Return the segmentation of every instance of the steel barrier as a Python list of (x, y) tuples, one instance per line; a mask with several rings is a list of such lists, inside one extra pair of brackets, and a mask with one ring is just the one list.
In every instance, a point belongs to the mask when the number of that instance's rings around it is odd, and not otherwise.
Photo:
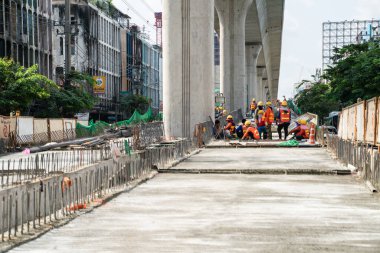
[(128, 155), (123, 155), (115, 159), (106, 160), (75, 171), (63, 173), (59, 175), (53, 174), (35, 181), (32, 177), (30, 181), (0, 191), (0, 229), (2, 241), (13, 238), (31, 230), (33, 228), (37, 228), (45, 224), (56, 221), (77, 212), (79, 209), (86, 208), (86, 205), (99, 201), (106, 194), (124, 186), (128, 183), (151, 172), (153, 168), (160, 168), (190, 153), (194, 147), (190, 140), (179, 140), (173, 142), (164, 144), (159, 146), (149, 147), (144, 151)]

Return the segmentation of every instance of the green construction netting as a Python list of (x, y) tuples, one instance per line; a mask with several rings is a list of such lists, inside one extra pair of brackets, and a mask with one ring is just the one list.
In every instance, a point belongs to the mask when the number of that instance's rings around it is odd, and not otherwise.
[(127, 120), (116, 122), (116, 126), (126, 126), (131, 124), (135, 124), (145, 122), (143, 123), (148, 122), (154, 120), (154, 116), (151, 108), (149, 107), (146, 113), (142, 114), (140, 114), (136, 109), (134, 112), (132, 116)]
[(286, 147), (292, 147), (299, 146), (299, 142), (295, 140), (290, 140), (288, 141), (282, 142), (277, 145), (277, 146)]
[(127, 120), (117, 122), (111, 125), (103, 121), (97, 121), (95, 124), (92, 119), (87, 127), (79, 123), (77, 123), (76, 128), (77, 136), (81, 137), (84, 136), (94, 136), (104, 132), (104, 130), (108, 128), (118, 126), (116, 127), (127, 126), (133, 124), (144, 123), (149, 122), (154, 120), (158, 120), (163, 117), (159, 115), (156, 119), (154, 116), (151, 108), (149, 107), (146, 113), (142, 114), (140, 114), (136, 109), (134, 112), (132, 116)]
[(88, 126), (85, 126), (79, 123), (76, 124), (76, 135), (79, 137), (90, 136), (94, 136), (104, 132), (104, 130), (110, 127), (111, 126), (107, 123), (103, 121), (97, 121), (95, 124), (92, 119), (90, 121)]

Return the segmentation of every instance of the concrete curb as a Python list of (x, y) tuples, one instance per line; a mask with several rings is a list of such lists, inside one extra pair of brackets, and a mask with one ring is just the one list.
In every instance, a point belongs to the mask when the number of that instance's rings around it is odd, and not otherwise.
[(291, 146), (287, 147), (275, 145), (263, 145), (260, 144), (256, 145), (227, 145), (213, 145), (207, 146), (204, 148), (209, 149), (225, 149), (242, 148), (320, 148), (323, 146), (319, 145), (307, 145)]
[(42, 225), (36, 229), (32, 229), (32, 231), (23, 235), (10, 240), (11, 241), (2, 242), (0, 246), (0, 252), (6, 252), (12, 249), (21, 245), (37, 239), (53, 229), (61, 227), (67, 224), (83, 214), (89, 213), (123, 193), (129, 192), (141, 184), (142, 184), (155, 177), (158, 173), (157, 171), (153, 171), (148, 174), (127, 184), (121, 190), (117, 189), (113, 192), (109, 193), (102, 198), (102, 203), (91, 203), (91, 206), (87, 208), (53, 222), (49, 224)]
[(176, 169), (171, 168), (169, 169), (162, 169), (157, 172), (162, 173), (171, 173), (176, 174), (174, 173), (185, 174), (259, 174), (280, 175), (351, 175), (351, 170), (326, 170), (320, 169), (322, 170), (314, 169)]

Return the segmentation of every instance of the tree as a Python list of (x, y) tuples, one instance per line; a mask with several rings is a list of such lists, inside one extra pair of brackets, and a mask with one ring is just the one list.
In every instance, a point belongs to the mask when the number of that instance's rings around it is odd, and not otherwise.
[(357, 102), (357, 98), (368, 99), (380, 95), (380, 45), (379, 41), (371, 41), (360, 44), (354, 44), (346, 46), (340, 49), (335, 49), (334, 56), (332, 57), (333, 65), (328, 68), (323, 77), (331, 84), (331, 96), (342, 104), (342, 106), (347, 106)]
[(24, 68), (10, 59), (0, 59), (0, 114), (7, 115), (12, 111), (19, 110), (23, 112), (28, 111), (28, 109), (35, 99), (49, 99), (52, 90), (57, 88), (54, 82), (53, 82), (43, 75), (38, 74), (38, 69), (37, 64), (28, 68)]
[(127, 116), (131, 116), (136, 109), (140, 114), (144, 114), (148, 108), (150, 103), (149, 99), (143, 96), (139, 95), (129, 95), (125, 96), (122, 96), (120, 100), (120, 104), (121, 110), (125, 112)]
[[(315, 82), (311, 82), (311, 86), (309, 89), (305, 89), (297, 94), (295, 98), (296, 103), (302, 112), (308, 112), (316, 114), (322, 119), (328, 116), (329, 112), (339, 109), (339, 102), (334, 99), (331, 95), (331, 88), (329, 84), (325, 84), (319, 81)], [(309, 82), (311, 81), (304, 81), (299, 85), (302, 86), (305, 82)]]
[(38, 117), (73, 117), (75, 113), (82, 112), (82, 111), (91, 109), (94, 105), (96, 101), (91, 92), (92, 86), (94, 82), (91, 76), (81, 73), (74, 71), (70, 73), (71, 86), (65, 89), (60, 87), (55, 87), (57, 88), (51, 90), (51, 96), (49, 100), (43, 99), (36, 101), (35, 111), (34, 115)]

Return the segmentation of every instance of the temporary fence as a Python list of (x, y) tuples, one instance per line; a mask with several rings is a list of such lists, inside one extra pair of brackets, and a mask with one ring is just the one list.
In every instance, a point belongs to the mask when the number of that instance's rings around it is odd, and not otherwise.
[(179, 140), (167, 144), (148, 148), (141, 152), (135, 153), (131, 155), (125, 155), (98, 163), (89, 166), (72, 172), (68, 172), (58, 175), (53, 174), (40, 180), (32, 180), (26, 183), (5, 189), (0, 192), (0, 224), (1, 240), (3, 241), (14, 238), (28, 232), (34, 228), (38, 228), (45, 224), (51, 223), (77, 212), (78, 209), (85, 208), (88, 204), (99, 202), (104, 195), (112, 192), (116, 189), (121, 189), (128, 183), (151, 172), (154, 168), (160, 168), (192, 151), (193, 147), (192, 143), (187, 140)]
[(338, 130), (338, 135), (341, 139), (345, 140), (373, 145), (380, 145), (380, 99), (376, 97), (369, 100), (359, 102), (353, 105), (343, 109), (340, 114)]
[(334, 134), (330, 134), (322, 129), (321, 132), (324, 132), (323, 136), (325, 140), (324, 141), (328, 150), (338, 159), (346, 166), (350, 165), (356, 168), (360, 175), (363, 179), (370, 182), (375, 188), (380, 189), (380, 155), (378, 150), (373, 148), (373, 146), (369, 144), (365, 144), (364, 142), (353, 142), (350, 140), (345, 140)]

